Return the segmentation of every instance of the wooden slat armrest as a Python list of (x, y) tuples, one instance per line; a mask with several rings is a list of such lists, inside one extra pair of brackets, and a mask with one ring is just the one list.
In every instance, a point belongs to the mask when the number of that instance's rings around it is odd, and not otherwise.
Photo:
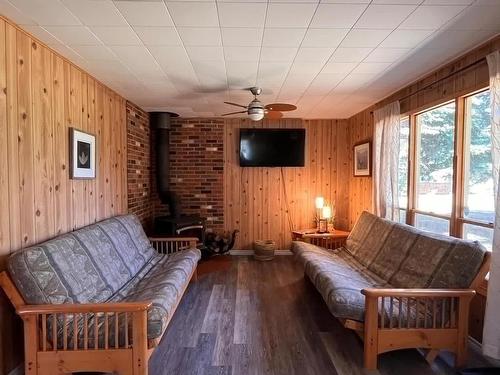
[(143, 302), (128, 302), (108, 303), (86, 304), (58, 304), (36, 305), (24, 305), (16, 310), (19, 315), (41, 314), (76, 313), (111, 313), (134, 312), (143, 311), (147, 310), (151, 307), (152, 303), (151, 301), (147, 301)]
[(174, 242), (192, 242), (197, 243), (199, 239), (195, 237), (149, 237), (149, 240), (151, 241), (155, 241)]
[(432, 298), (455, 297), (471, 297), (471, 298), (475, 295), (475, 291), (471, 289), (405, 289), (399, 288), (395, 289), (373, 288), (368, 288), (361, 291), (362, 294), (368, 297), (423, 297)]

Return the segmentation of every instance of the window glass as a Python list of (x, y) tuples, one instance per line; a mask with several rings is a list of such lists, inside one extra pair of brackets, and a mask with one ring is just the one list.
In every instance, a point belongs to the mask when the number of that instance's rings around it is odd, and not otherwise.
[(469, 224), (464, 224), (463, 233), (464, 238), (471, 240), (478, 241), (489, 250), (492, 251), (493, 233), (493, 229)]
[(427, 231), (438, 234), (449, 235), (450, 229), (449, 220), (444, 219), (422, 214), (415, 214), (415, 227)]
[(400, 145), (398, 177), (399, 203), (399, 208), (407, 208), (408, 196), (408, 166), (409, 144), (409, 135), (410, 131), (409, 126), (409, 118), (407, 117), (400, 120)]
[(450, 215), (452, 207), (453, 167), (455, 121), (455, 103), (450, 103), (422, 113), (417, 116), (417, 162), (416, 169), (417, 173), (416, 186), (417, 209), (421, 211)]
[(466, 135), (464, 153), (465, 158), (464, 191), (464, 217), (474, 220), (479, 220), (490, 223), (494, 222), (494, 202), (491, 153), (490, 96), (490, 91), (485, 91), (469, 97), (466, 100), (465, 135)]
[(399, 212), (399, 222), (405, 224), (406, 224), (407, 218), (407, 210), (403, 209), (400, 209)]

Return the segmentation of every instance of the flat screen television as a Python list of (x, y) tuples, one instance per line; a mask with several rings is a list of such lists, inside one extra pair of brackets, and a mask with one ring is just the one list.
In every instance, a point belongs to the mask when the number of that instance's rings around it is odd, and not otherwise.
[(305, 129), (248, 128), (240, 129), (240, 166), (245, 167), (303, 167), (305, 162)]

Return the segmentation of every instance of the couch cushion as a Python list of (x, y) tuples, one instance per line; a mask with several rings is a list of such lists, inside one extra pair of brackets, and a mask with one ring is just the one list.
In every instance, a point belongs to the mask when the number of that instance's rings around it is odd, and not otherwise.
[(152, 301), (153, 305), (148, 312), (148, 338), (151, 339), (161, 337), (175, 309), (185, 287), (190, 282), (190, 277), (196, 267), (198, 262), (201, 257), (201, 252), (197, 249), (190, 249), (167, 255), (158, 255), (152, 258), (150, 263), (143, 269), (126, 285), (115, 294), (110, 300), (110, 302), (120, 301), (125, 302)]
[(333, 251), (320, 248), (314, 245), (302, 242), (294, 242), (292, 246), (292, 251), (300, 262), (304, 265), (305, 272), (322, 296), (326, 303), (331, 313), (338, 318), (347, 318), (362, 321), (364, 318), (364, 297), (360, 292), (361, 289), (372, 287), (391, 287), (390, 285), (367, 269), (364, 265), (360, 264), (353, 256), (341, 248), (337, 250)]
[(470, 286), (481, 265), (486, 251), (480, 243), (429, 233), (410, 226), (383, 219), (367, 212), (363, 212), (346, 242), (346, 250), (360, 263), (386, 282), (396, 287), (409, 288), (466, 288)]
[(8, 260), (9, 273), (25, 301), (30, 304), (91, 303), (104, 302), (121, 288), (141, 269), (145, 266), (156, 252), (146, 244), (147, 238), (137, 218), (131, 214), (106, 220), (58, 237), (41, 244), (15, 252)]

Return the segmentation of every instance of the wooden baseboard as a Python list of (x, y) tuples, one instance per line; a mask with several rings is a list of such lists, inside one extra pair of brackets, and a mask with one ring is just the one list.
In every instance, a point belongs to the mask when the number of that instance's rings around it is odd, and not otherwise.
[[(254, 251), (252, 250), (231, 250), (230, 253), (230, 255), (237, 256), (249, 256), (254, 255)], [(288, 256), (294, 254), (289, 250), (276, 250), (275, 253), (276, 256)]]

